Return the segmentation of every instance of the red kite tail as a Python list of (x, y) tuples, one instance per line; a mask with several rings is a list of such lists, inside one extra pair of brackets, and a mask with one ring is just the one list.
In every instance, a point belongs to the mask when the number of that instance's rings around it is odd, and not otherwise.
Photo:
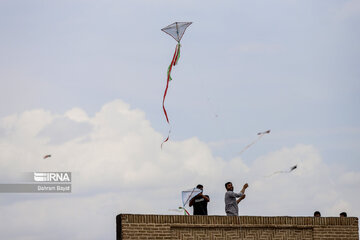
[[(171, 76), (172, 66), (175, 66), (179, 57), (180, 44), (178, 44), (175, 49), (175, 51), (171, 62), (168, 68), (167, 75), (167, 81), (165, 91), (163, 97), (162, 107), (163, 107), (164, 114), (166, 118), (167, 123), (170, 124), (166, 109), (165, 108), (165, 100), (167, 93), (169, 85), (169, 83), (172, 79)], [(163, 143), (167, 142), (169, 138), (171, 130), (170, 129), (167, 137), (163, 142), (161, 145), (161, 149), (162, 147)]]

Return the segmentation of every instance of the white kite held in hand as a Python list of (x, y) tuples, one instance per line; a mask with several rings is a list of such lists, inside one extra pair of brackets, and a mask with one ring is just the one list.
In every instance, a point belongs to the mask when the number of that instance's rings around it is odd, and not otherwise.
[(243, 148), (239, 154), (241, 155), (241, 154), (249, 148), (260, 140), (264, 135), (269, 134), (270, 134), (271, 130), (267, 130), (267, 131), (257, 133), (258, 137), (257, 139), (248, 145)]
[(197, 188), (191, 188), (193, 189), (186, 190), (181, 192), (182, 202), (183, 200), (183, 207), (185, 207), (191, 200), (192, 199), (197, 195), (200, 193), (202, 193), (202, 190)]
[(191, 200), (192, 199), (196, 196), (202, 192), (202, 190), (197, 188), (193, 188), (188, 190), (182, 191), (182, 197), (183, 207), (181, 209), (185, 210), (183, 211), (185, 212), (189, 215), (190, 214), (186, 211), (185, 207)]
[(188, 190), (182, 191), (182, 198), (183, 206), (185, 207), (191, 200), (193, 198), (202, 192), (202, 190), (197, 188), (192, 188), (194, 189), (190, 189)]

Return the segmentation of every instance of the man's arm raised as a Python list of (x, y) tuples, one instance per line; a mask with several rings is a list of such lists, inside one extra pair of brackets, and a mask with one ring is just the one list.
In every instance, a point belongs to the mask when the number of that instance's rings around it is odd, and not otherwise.
[(208, 196), (206, 195), (204, 195), (201, 193), (198, 195), (204, 198), (206, 202), (209, 202), (210, 200)]
[(246, 185), (245, 183), (241, 191), (239, 191), (243, 194), (245, 194), (246, 187), (247, 189), (249, 185), (248, 184), (247, 182)]
[(245, 193), (246, 187), (247, 189), (249, 185), (248, 184), (247, 182), (246, 185), (245, 183), (241, 191), (239, 192), (243, 195), (241, 197), (236, 200), (237, 204), (239, 204), (241, 200), (242, 200), (246, 197)]
[(236, 200), (237, 204), (239, 204), (241, 200), (243, 200), (246, 196), (244, 193), (241, 197)]

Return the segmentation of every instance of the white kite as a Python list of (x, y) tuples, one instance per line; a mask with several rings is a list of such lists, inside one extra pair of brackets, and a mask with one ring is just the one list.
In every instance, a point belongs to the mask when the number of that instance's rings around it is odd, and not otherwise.
[(257, 133), (258, 137), (257, 139), (248, 145), (243, 148), (239, 154), (241, 155), (241, 154), (249, 148), (260, 140), (264, 135), (269, 134), (270, 134), (271, 130), (267, 130), (267, 131)]
[(186, 209), (185, 208), (185, 207), (191, 200), (193, 198), (202, 192), (202, 190), (197, 188), (193, 188), (188, 190), (182, 191), (182, 199), (183, 207), (179, 207), (179, 209), (183, 209), (185, 214), (186, 211), (187, 215), (190, 215)]
[[(165, 108), (165, 100), (167, 93), (169, 85), (169, 82), (172, 80), (171, 75), (172, 68), (177, 64), (180, 57), (180, 46), (181, 48), (180, 42), (186, 30), (192, 23), (193, 22), (176, 22), (162, 29), (160, 29), (164, 32), (169, 35), (177, 41), (178, 43), (176, 46), (174, 54), (171, 62), (168, 68), (167, 73), (167, 81), (165, 91), (163, 96), (163, 100), (162, 105), (164, 114), (166, 118), (167, 123), (170, 125), (170, 123), (167, 112)], [(169, 132), (167, 138), (162, 142), (161, 146), (161, 148), (164, 143), (168, 141), (170, 136), (171, 129), (170, 127)]]

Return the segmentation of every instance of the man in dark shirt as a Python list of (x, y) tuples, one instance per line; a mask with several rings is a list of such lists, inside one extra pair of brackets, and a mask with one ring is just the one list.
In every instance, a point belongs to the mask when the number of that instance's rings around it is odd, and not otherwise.
[[(207, 210), (207, 205), (210, 200), (209, 196), (207, 195), (203, 195), (203, 192), (201, 192), (190, 200), (189, 205), (191, 208), (193, 205), (193, 215), (208, 215)], [(201, 189), (199, 190), (203, 191), (203, 187), (200, 183), (196, 188)]]

